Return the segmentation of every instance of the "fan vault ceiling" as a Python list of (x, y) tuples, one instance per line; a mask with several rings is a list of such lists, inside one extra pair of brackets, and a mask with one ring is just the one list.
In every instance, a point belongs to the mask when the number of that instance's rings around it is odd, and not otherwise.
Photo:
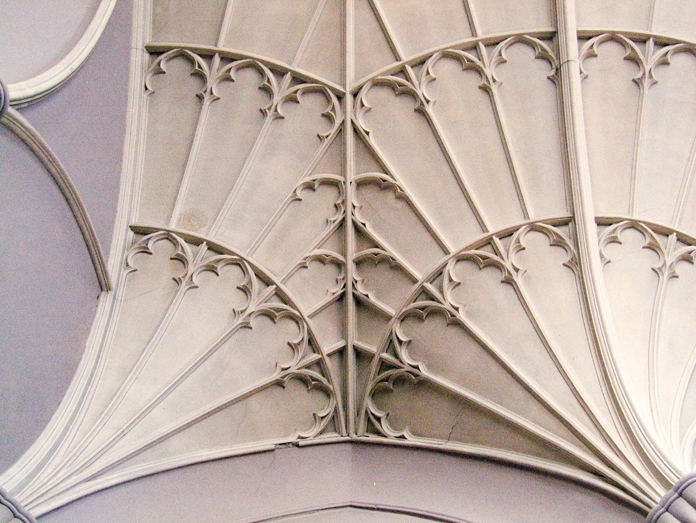
[(81, 367), (58, 413), (38, 442), (0, 479), (0, 483), (36, 515), (104, 487), (183, 465), (271, 448), (279, 444), (366, 439), (487, 457), (551, 472), (599, 488), (641, 508), (651, 508), (677, 479), (696, 468), (696, 350), (694, 344), (696, 221), (696, 10), (688, 1), (635, 1), (628, 10), (609, 2), (477, 1), (309, 0), (302, 2), (236, 0), (168, 3), (137, 2), (129, 129), (123, 185), (110, 270), (115, 289), (104, 294)]

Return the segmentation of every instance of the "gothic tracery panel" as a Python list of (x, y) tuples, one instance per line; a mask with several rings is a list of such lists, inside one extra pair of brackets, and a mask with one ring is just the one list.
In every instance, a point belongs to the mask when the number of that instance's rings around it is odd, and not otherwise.
[[(590, 484), (642, 508), (651, 507), (677, 478), (696, 467), (696, 353), (693, 348), (694, 223), (694, 82), (683, 82), (696, 74), (694, 43), (653, 35), (670, 10), (655, 0), (629, 12), (605, 2), (597, 12), (578, 2), (579, 28), (565, 34), (570, 1), (499, 2), (395, 2), (388, 0), (227, 1), (209, 3), (205, 11), (186, 1), (175, 11), (155, 0), (149, 25), (138, 42), (148, 53), (136, 86), (136, 120), (115, 293), (105, 299), (83, 366), (61, 414), (36, 448), (1, 479), (23, 503), (39, 513), (100, 488), (183, 464), (304, 442), (352, 439), (437, 448), (529, 466)], [(606, 32), (605, 18), (639, 33)]]

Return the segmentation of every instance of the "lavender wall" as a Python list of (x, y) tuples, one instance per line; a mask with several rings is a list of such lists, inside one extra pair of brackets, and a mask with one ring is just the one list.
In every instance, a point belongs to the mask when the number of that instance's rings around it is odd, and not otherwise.
[(6, 83), (12, 83), (28, 79), (44, 71), (58, 62), (72, 49), (79, 40), (92, 19), (101, 0), (3, 0), (0, 4), (0, 67), (0, 77)]
[[(134, 521), (153, 523), (201, 521), (208, 523), (247, 522), (274, 519), (288, 513), (311, 512), (326, 507), (353, 505), (433, 517), (440, 521), (464, 521), (480, 523), (557, 523), (561, 522), (636, 523), (643, 521), (644, 516), (598, 493), (572, 483), (545, 475), (500, 464), (435, 452), (378, 445), (346, 443), (298, 448), (282, 448), (274, 451), (196, 465), (144, 478), (108, 489), (72, 503), (40, 518), (38, 523), (97, 522), (124, 523)], [(328, 511), (321, 518), (308, 521), (339, 521), (340, 514)]]

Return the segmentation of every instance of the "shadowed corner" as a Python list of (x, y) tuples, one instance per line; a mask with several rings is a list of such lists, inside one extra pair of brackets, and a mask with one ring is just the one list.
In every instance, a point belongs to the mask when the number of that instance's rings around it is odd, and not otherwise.
[(0, 523), (36, 523), (36, 521), (30, 513), (26, 511), (0, 486)]

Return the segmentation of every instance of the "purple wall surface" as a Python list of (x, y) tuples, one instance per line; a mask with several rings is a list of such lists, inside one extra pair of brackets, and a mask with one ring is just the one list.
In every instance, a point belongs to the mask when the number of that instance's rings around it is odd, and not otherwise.
[(559, 523), (563, 522), (636, 523), (644, 521), (644, 516), (603, 495), (576, 484), (546, 475), (501, 464), (432, 451), (367, 444), (340, 443), (296, 448), (279, 448), (274, 451), (216, 461), (182, 468), (140, 479), (105, 490), (76, 501), (39, 518), (39, 523), (96, 522), (124, 523), (132, 521), (147, 521), (151, 523), (172, 523), (204, 520), (208, 523), (270, 521), (288, 514), (306, 514), (330, 507), (353, 506), (419, 517), (427, 521), (463, 521), (481, 523)]

